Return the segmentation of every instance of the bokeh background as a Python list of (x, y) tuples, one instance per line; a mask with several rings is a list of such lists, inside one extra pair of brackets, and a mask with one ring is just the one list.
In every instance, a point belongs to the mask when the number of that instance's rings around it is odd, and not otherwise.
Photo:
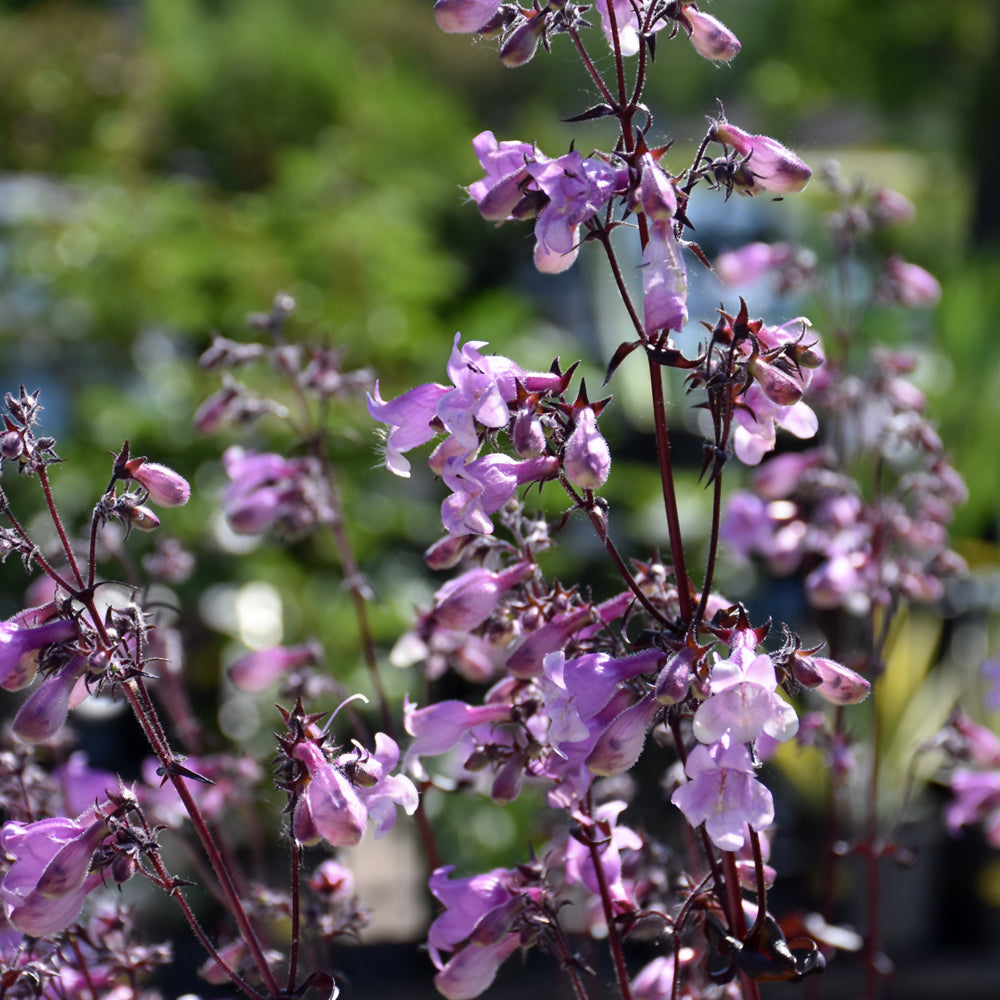
[[(246, 647), (318, 636), (346, 687), (365, 687), (350, 609), (329, 550), (239, 544), (219, 526), (220, 453), (231, 438), (197, 436), (190, 417), (217, 383), (195, 367), (213, 332), (244, 340), (246, 316), (287, 291), (298, 303), (288, 336), (340, 346), (349, 364), (377, 372), (386, 399), (419, 381), (438, 380), (456, 330), (534, 368), (580, 357), (595, 387), (622, 328), (586, 260), (565, 276), (543, 278), (531, 270), (529, 229), (485, 225), (460, 189), (478, 176), (469, 140), (487, 127), (499, 137), (533, 140), (548, 153), (601, 145), (601, 127), (559, 124), (592, 101), (566, 43), (516, 73), (499, 66), (494, 46), (440, 34), (428, 0), (106, 0), (3, 0), (0, 17), (0, 389), (39, 388), (63, 465), (54, 478), (66, 518), (84, 520), (107, 480), (109, 456), (128, 437), (135, 452), (173, 465), (196, 484), (193, 503), (170, 515), (170, 530), (201, 553), (196, 573), (172, 595), (183, 610), (191, 684), (211, 712), (220, 706), (219, 661)], [(742, 0), (706, 6), (740, 36), (744, 50), (730, 67), (708, 64), (683, 41), (660, 45), (646, 95), (657, 139), (674, 141), (681, 164), (721, 102), (728, 117), (751, 131), (774, 134), (813, 164), (836, 157), (847, 175), (899, 189), (918, 206), (918, 220), (898, 235), (897, 250), (937, 274), (945, 290), (939, 307), (902, 329), (887, 321), (885, 339), (915, 344), (923, 359), (921, 384), (972, 496), (954, 523), (956, 542), (973, 571), (925, 627), (933, 647), (947, 631), (951, 657), (970, 665), (996, 651), (1000, 394), (1000, 204), (995, 96), (1000, 90), (1000, 13), (994, 0), (809, 0)], [(421, 550), (437, 537), (438, 487), (425, 476), (401, 485), (377, 468), (373, 432), (361, 402), (343, 407), (334, 449), (359, 554), (380, 601), (373, 608), (377, 639), (385, 652), (437, 585), (422, 569)], [(623, 456), (608, 497), (630, 499), (627, 529), (636, 545), (662, 544), (642, 410), (624, 374), (612, 389), (624, 402), (615, 435)], [(709, 219), (698, 239), (709, 253), (758, 237), (822, 238), (823, 189), (814, 183), (804, 195), (778, 205), (749, 203)], [(472, 813), (456, 818), (450, 846), (460, 862), (493, 864), (519, 856), (531, 824), (530, 809), (480, 821)], [(985, 862), (960, 875), (974, 885), (961, 904), (989, 923), (988, 899), (998, 897)], [(22, 606), (24, 581), (11, 563), (0, 578), (3, 617)], [(950, 910), (927, 919), (921, 935), (974, 935)], [(702, 508), (694, 467), (681, 478), (688, 520), (696, 536)], [(267, 745), (273, 721), (245, 719), (239, 738)], [(281, 429), (264, 424), (252, 440), (283, 447)], [(16, 502), (33, 503), (24, 483), (4, 482)], [(411, 679), (389, 671), (390, 689), (401, 697)], [(709, 320), (721, 291), (701, 289)], [(574, 549), (587, 567), (587, 543)], [(940, 885), (927, 897), (941, 908)]]

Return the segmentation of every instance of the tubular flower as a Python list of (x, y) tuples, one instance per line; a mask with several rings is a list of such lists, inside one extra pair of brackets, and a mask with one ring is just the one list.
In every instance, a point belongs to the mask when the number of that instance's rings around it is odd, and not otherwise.
[(732, 31), (715, 18), (698, 10), (689, 7), (684, 10), (684, 18), (690, 29), (690, 39), (694, 48), (703, 58), (713, 61), (730, 62), (741, 50), (741, 43)]
[(746, 183), (740, 187), (748, 194), (756, 194), (766, 190), (779, 195), (794, 193), (803, 190), (811, 177), (812, 171), (802, 160), (776, 140), (767, 136), (750, 134), (726, 121), (716, 122), (714, 130), (715, 138), (720, 142), (734, 149), (745, 158), (743, 170), (747, 176)]
[(59, 619), (31, 627), (21, 623), (15, 618), (0, 623), (0, 686), (13, 692), (29, 685), (34, 678), (38, 660), (38, 652), (43, 648), (54, 643), (65, 642), (75, 637), (78, 631), (77, 623), (68, 619)]
[[(518, 919), (526, 908), (541, 901), (545, 889), (527, 884), (528, 879), (521, 870), (495, 869), (486, 873), (462, 879), (449, 879), (454, 866), (445, 866), (434, 871), (429, 880), (430, 891), (446, 907), (428, 930), (428, 944), (432, 960), (439, 971), (435, 978), (436, 987), (449, 1000), (473, 1000), (492, 984), (500, 965), (522, 944)], [(446, 962), (441, 952), (453, 952)]]
[(769, 826), (774, 820), (773, 800), (770, 791), (756, 779), (749, 752), (743, 743), (726, 746), (723, 742), (710, 745), (697, 744), (688, 757), (684, 772), (690, 780), (674, 791), (670, 801), (679, 808), (693, 827), (705, 824), (708, 835), (720, 850), (734, 851), (743, 846), (745, 839), (745, 823), (757, 831)]
[(395, 817), (394, 805), (402, 806), (407, 814), (412, 814), (417, 806), (417, 791), (406, 776), (388, 774), (398, 761), (398, 747), (388, 736), (380, 732), (376, 737), (376, 753), (370, 754), (360, 748), (340, 755), (332, 763), (319, 746), (309, 741), (295, 742), (290, 755), (303, 764), (307, 773), (293, 813), (292, 828), (296, 840), (303, 844), (313, 844), (323, 839), (333, 846), (349, 846), (360, 842), (370, 816), (375, 821), (377, 838), (385, 834), (393, 824)]
[(0, 883), (0, 892), (6, 917), (21, 932), (36, 937), (58, 933), (70, 925), (76, 918), (88, 893), (103, 883), (103, 871), (90, 871), (94, 855), (110, 832), (102, 809), (91, 809), (74, 821), (65, 817), (54, 817), (27, 824), (8, 821), (0, 834), (0, 846), (15, 859)]

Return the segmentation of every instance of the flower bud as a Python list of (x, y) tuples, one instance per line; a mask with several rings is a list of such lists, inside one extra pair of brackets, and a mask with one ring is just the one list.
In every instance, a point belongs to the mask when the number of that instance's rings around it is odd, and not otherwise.
[(519, 456), (523, 458), (533, 458), (541, 455), (545, 452), (546, 440), (545, 433), (538, 415), (532, 407), (525, 406), (518, 410), (514, 422), (511, 438), (514, 447)]
[(616, 775), (628, 770), (636, 763), (643, 749), (649, 725), (661, 706), (651, 692), (618, 715), (599, 736), (586, 762), (588, 768), (592, 773), (606, 777)]
[(780, 406), (792, 406), (801, 399), (803, 392), (802, 384), (793, 377), (755, 354), (748, 363), (749, 370), (764, 393), (770, 400)]
[(696, 51), (707, 60), (728, 62), (738, 54), (742, 44), (732, 31), (714, 17), (691, 8), (686, 8), (684, 15), (690, 27), (690, 39)]
[(937, 304), (941, 296), (941, 286), (935, 277), (920, 266), (908, 262), (898, 257), (893, 257), (886, 261), (884, 282), (887, 298), (909, 308), (927, 308)]
[(146, 532), (153, 531), (160, 527), (161, 522), (158, 516), (147, 505), (129, 505), (123, 508), (130, 527)]
[(811, 169), (793, 153), (776, 140), (764, 135), (751, 135), (726, 121), (719, 121), (713, 126), (714, 138), (726, 145), (733, 147), (739, 154), (747, 158), (745, 167), (752, 177), (752, 186), (748, 193), (752, 194), (767, 190), (780, 195), (792, 193), (802, 190), (811, 178)]
[(22, 437), (17, 431), (10, 431), (0, 436), (0, 455), (5, 458), (12, 460), (17, 459), (23, 452), (24, 446)]
[(667, 661), (657, 677), (654, 693), (657, 703), (661, 705), (669, 705), (678, 703), (686, 696), (693, 666), (697, 656), (697, 652), (689, 647), (685, 647)]
[(38, 743), (56, 734), (65, 721), (69, 708), (70, 697), (77, 682), (87, 668), (87, 658), (77, 654), (60, 671), (44, 681), (21, 706), (13, 723), (13, 731), (18, 738), (27, 743)]
[(509, 68), (517, 68), (529, 62), (535, 54), (545, 28), (545, 22), (544, 13), (538, 12), (529, 17), (510, 34), (500, 50), (500, 58), (502, 63)]
[(576, 412), (574, 429), (565, 445), (563, 467), (567, 478), (578, 488), (591, 490), (599, 488), (606, 482), (610, 471), (611, 457), (607, 443), (598, 430), (595, 413), (591, 407), (585, 407)]
[(125, 469), (129, 476), (146, 489), (153, 502), (165, 507), (181, 506), (187, 503), (190, 497), (190, 485), (186, 480), (172, 469), (157, 463), (148, 462), (140, 458), (125, 463)]

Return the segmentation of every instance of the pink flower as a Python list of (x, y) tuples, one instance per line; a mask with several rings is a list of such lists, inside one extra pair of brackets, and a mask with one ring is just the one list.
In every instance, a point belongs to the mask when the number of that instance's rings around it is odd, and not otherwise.
[(776, 140), (767, 136), (750, 134), (723, 120), (715, 124), (715, 137), (725, 145), (733, 147), (745, 160), (744, 168), (750, 179), (748, 194), (755, 194), (765, 190), (780, 195), (801, 191), (809, 181), (812, 171), (802, 160)]
[(727, 737), (731, 743), (750, 743), (764, 733), (781, 742), (789, 740), (797, 730), (798, 720), (794, 709), (776, 693), (777, 684), (774, 666), (769, 656), (742, 647), (733, 651), (730, 659), (717, 661), (711, 671), (711, 695), (700, 706), (694, 716), (693, 729), (696, 738), (703, 743), (714, 743)]
[(264, 690), (274, 682), (294, 669), (305, 664), (318, 662), (319, 651), (313, 643), (289, 647), (273, 647), (250, 652), (230, 664), (226, 671), (229, 678), (237, 689), (249, 692), (256, 692)]
[(77, 635), (78, 629), (76, 622), (69, 619), (59, 619), (31, 627), (23, 624), (15, 617), (0, 624), (0, 686), (11, 691), (18, 690), (30, 684), (35, 676), (39, 651), (49, 645), (68, 641)]
[(7, 919), (23, 933), (36, 937), (58, 933), (70, 925), (76, 918), (88, 893), (101, 884), (104, 876), (101, 871), (89, 872), (93, 856), (110, 831), (100, 810), (90, 810), (76, 820), (56, 816), (29, 824), (9, 822), (4, 825), (0, 838), (3, 849), (15, 859), (0, 884), (0, 891)]
[(774, 820), (773, 800), (768, 789), (756, 780), (749, 753), (745, 745), (738, 743), (728, 746), (722, 743), (709, 745), (697, 744), (688, 756), (685, 771), (690, 780), (674, 791), (670, 801), (679, 808), (693, 827), (705, 824), (708, 835), (720, 850), (735, 851), (744, 845), (745, 838), (744, 823), (757, 830), (768, 827)]
[(684, 18), (690, 29), (690, 39), (696, 51), (707, 60), (730, 62), (741, 50), (741, 43), (732, 31), (715, 18), (692, 7), (685, 7)]
[(187, 480), (171, 469), (163, 465), (146, 461), (143, 457), (125, 463), (125, 469), (132, 478), (148, 491), (150, 501), (165, 507), (181, 506), (187, 503), (190, 497), (190, 486)]
[(626, 182), (616, 169), (601, 160), (583, 158), (579, 152), (574, 151), (556, 159), (542, 163), (530, 163), (527, 168), (536, 185), (550, 199), (539, 214), (535, 229), (536, 244), (534, 258), (537, 269), (547, 273), (559, 273), (568, 269), (575, 261), (578, 251), (580, 226), (596, 214)]
[(937, 304), (940, 299), (942, 290), (940, 284), (934, 276), (920, 266), (907, 262), (899, 257), (893, 257), (886, 261), (882, 285), (882, 293), (884, 298), (910, 308), (928, 308)]
[(734, 286), (749, 284), (763, 276), (773, 268), (785, 263), (791, 258), (792, 252), (791, 247), (784, 243), (770, 244), (762, 242), (753, 242), (737, 249), (720, 254), (715, 264), (715, 268), (721, 280), (727, 285)]

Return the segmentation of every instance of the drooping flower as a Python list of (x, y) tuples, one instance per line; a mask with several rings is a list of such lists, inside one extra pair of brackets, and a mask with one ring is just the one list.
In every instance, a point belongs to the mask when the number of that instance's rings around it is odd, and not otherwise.
[(332, 762), (317, 744), (307, 740), (296, 742), (291, 749), (291, 756), (303, 764), (307, 773), (295, 805), (292, 821), (293, 835), (300, 844), (313, 844), (323, 839), (333, 846), (347, 846), (359, 843), (370, 816), (374, 821), (376, 839), (385, 834), (395, 822), (395, 806), (400, 805), (409, 815), (417, 808), (417, 791), (406, 776), (389, 774), (398, 761), (398, 746), (382, 732), (376, 736), (376, 751), (372, 754), (359, 748), (340, 755)]
[(617, 800), (602, 804), (591, 819), (578, 813), (574, 815), (580, 830), (579, 835), (571, 836), (564, 851), (566, 877), (569, 884), (582, 883), (596, 896), (601, 896), (601, 886), (592, 854), (586, 841), (591, 840), (596, 844), (601, 873), (608, 890), (613, 911), (618, 915), (636, 909), (635, 888), (623, 880), (622, 852), (642, 850), (643, 840), (635, 831), (617, 822), (619, 815), (627, 806), (626, 802)]
[[(466, 878), (450, 879), (454, 866), (445, 866), (434, 871), (429, 880), (430, 891), (446, 908), (428, 928), (428, 945), (432, 960), (438, 970), (434, 983), (447, 1000), (473, 1000), (492, 984), (500, 965), (522, 944), (517, 922), (524, 909), (541, 898), (543, 888), (526, 884), (528, 880), (523, 871), (498, 868), (486, 873)], [(446, 961), (441, 952), (453, 952)]]
[(26, 625), (16, 617), (0, 623), (0, 686), (11, 691), (18, 690), (30, 684), (34, 678), (38, 660), (37, 655), (40, 650), (49, 645), (68, 641), (77, 635), (78, 626), (75, 621), (68, 619), (59, 619), (32, 626)]
[[(19, 739), (29, 743), (38, 743), (55, 735), (65, 722), (75, 690), (88, 665), (87, 657), (77, 654), (55, 673), (46, 678), (21, 706), (13, 722), (12, 729)], [(84, 689), (82, 697), (87, 696)]]
[(444, 526), (450, 534), (457, 535), (470, 533), (491, 534), (494, 530), (491, 516), (513, 498), (520, 485), (554, 478), (558, 474), (559, 462), (553, 455), (519, 461), (501, 453), (493, 453), (468, 462), (455, 458), (449, 459), (442, 471), (442, 478), (453, 493), (442, 502), (441, 513)]
[(689, 780), (674, 791), (670, 801), (681, 809), (690, 824), (696, 827), (704, 823), (709, 837), (720, 850), (735, 851), (744, 845), (745, 837), (744, 823), (757, 831), (768, 826), (774, 821), (773, 800), (770, 791), (756, 779), (749, 752), (743, 743), (727, 746), (723, 743), (715, 743), (709, 746), (698, 744), (692, 750), (686, 762), (685, 771)]
[(510, 588), (529, 579), (534, 571), (533, 563), (525, 560), (498, 572), (490, 571), (482, 567), (471, 569), (443, 585), (434, 595), (435, 604), (432, 613), (435, 623), (443, 628), (468, 631), (483, 623), (493, 612), (501, 595)]
[(23, 933), (39, 937), (61, 932), (76, 919), (87, 895), (104, 881), (103, 871), (90, 871), (92, 858), (110, 832), (102, 809), (91, 809), (76, 820), (58, 816), (31, 823), (7, 822), (0, 834), (0, 846), (15, 859), (0, 883), (0, 891), (7, 919)]

